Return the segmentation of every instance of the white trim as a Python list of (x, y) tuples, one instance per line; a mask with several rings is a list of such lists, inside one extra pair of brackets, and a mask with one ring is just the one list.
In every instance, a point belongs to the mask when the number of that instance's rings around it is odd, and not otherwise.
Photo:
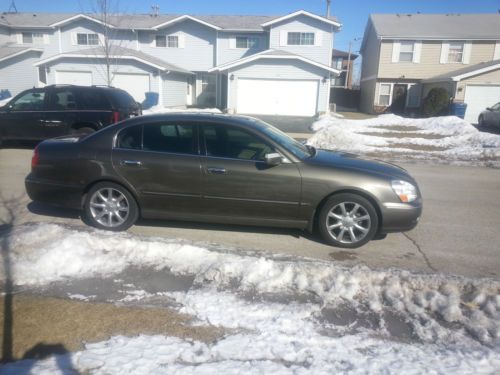
[(14, 57), (18, 56), (31, 51), (42, 52), (43, 52), (43, 49), (33, 48), (30, 48), (23, 50), (7, 56), (0, 58), (0, 62), (3, 61), (7, 60)]
[(470, 64), (470, 59), (471, 55), (472, 45), (471, 41), (465, 41), (463, 46), (462, 63), (465, 64)]
[(444, 64), (448, 63), (449, 49), (449, 42), (447, 41), (443, 41), (441, 46), (440, 59), (440, 64)]
[(58, 38), (58, 47), (59, 53), (62, 53), (62, 36), (61, 29), (59, 26), (57, 30)]
[(115, 28), (116, 27), (112, 25), (108, 23), (108, 24), (97, 19), (84, 14), (78, 14), (76, 15), (49, 25), (48, 27), (57, 27), (81, 18), (89, 20), (100, 24), (111, 28)]
[(393, 41), (392, 53), (392, 57), (391, 61), (392, 63), (396, 63), (399, 62), (400, 58), (400, 50), (401, 42), (398, 40), (394, 40), (396, 41)]
[(279, 22), (295, 17), (300, 15), (304, 15), (315, 19), (331, 25), (335, 26), (339, 28), (341, 27), (341, 24), (337, 22), (318, 15), (308, 12), (304, 10), (300, 10), (295, 12), (272, 20), (265, 23), (261, 24), (261, 26), (266, 27)]
[[(392, 105), (392, 98), (394, 86), (395, 83), (391, 82), (378, 82), (378, 91), (377, 89), (378, 94), (376, 98), (376, 101), (375, 105), (380, 106), (386, 106), (388, 107)], [(389, 99), (389, 103), (386, 105), (384, 104), (380, 104), (380, 89), (381, 85), (388, 85), (390, 86)]]
[[(43, 60), (38, 61), (32, 66), (38, 66), (63, 58), (80, 58), (95, 59), (106, 58), (106, 55), (96, 55), (74, 54), (63, 54), (61, 55), (56, 55)], [(109, 58), (122, 60), (126, 59), (133, 60), (140, 62), (144, 64), (158, 69), (162, 71), (167, 71), (172, 69), (165, 68), (153, 63), (147, 61), (135, 56), (127, 55), (120, 55), (122, 56), (115, 55), (111, 55), (113, 56), (108, 56)], [(178, 73), (183, 73), (182, 71)]]
[(250, 62), (260, 59), (292, 59), (299, 60), (318, 67), (331, 72), (337, 75), (340, 75), (341, 71), (322, 64), (308, 59), (304, 57), (296, 55), (271, 55), (273, 54), (263, 55), (269, 52), (268, 50), (243, 59), (238, 60), (233, 62), (224, 64), (220, 66), (212, 68), (207, 71), (210, 73), (216, 71), (222, 71)]
[(166, 22), (157, 25), (152, 27), (153, 30), (156, 30), (162, 28), (171, 24), (179, 22), (188, 19), (214, 29), (217, 30), (221, 30), (221, 28), (212, 24), (208, 23), (196, 18), (189, 15), (183, 15), (176, 18)]
[(413, 59), (413, 63), (420, 63), (421, 59), (422, 47), (422, 42), (420, 41), (415, 41), (414, 44)]
[(469, 72), (459, 75), (452, 77), (451, 77), (453, 81), (460, 81), (469, 77), (486, 73), (493, 70), (500, 69), (500, 63), (497, 64), (482, 68)]
[(500, 41), (497, 41), (495, 45), (494, 53), (493, 57), (493, 61), (494, 60), (500, 59)]

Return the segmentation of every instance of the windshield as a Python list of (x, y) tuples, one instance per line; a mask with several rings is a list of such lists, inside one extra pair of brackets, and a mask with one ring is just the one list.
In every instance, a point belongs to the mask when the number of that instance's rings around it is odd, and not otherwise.
[(268, 124), (262, 123), (266, 126), (261, 127), (261, 131), (274, 141), (290, 152), (294, 155), (301, 160), (308, 158), (314, 154), (314, 149), (307, 146), (297, 141), (281, 131), (274, 127)]
[(498, 111), (500, 110), (500, 102), (498, 104), (497, 102), (494, 106), (490, 107), (493, 109), (491, 110)]

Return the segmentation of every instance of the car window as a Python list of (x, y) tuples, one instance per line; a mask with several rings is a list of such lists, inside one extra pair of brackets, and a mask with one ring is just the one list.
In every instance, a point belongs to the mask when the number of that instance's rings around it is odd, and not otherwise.
[(13, 111), (37, 111), (44, 109), (45, 92), (28, 92), (9, 104)]
[(143, 131), (143, 150), (152, 151), (191, 154), (198, 154), (195, 146), (194, 127), (193, 125), (180, 124), (145, 124)]
[(257, 160), (261, 161), (265, 160), (265, 155), (274, 152), (273, 148), (258, 137), (248, 132), (238, 129), (222, 125), (205, 125), (201, 127), (203, 132), (205, 141), (206, 155), (209, 156), (248, 160)]
[(500, 103), (496, 103), (492, 108), (492, 110), (496, 111), (500, 111)]
[(139, 126), (134, 126), (123, 129), (119, 134), (117, 138), (116, 148), (142, 150), (142, 125), (137, 125)]
[(84, 89), (79, 92), (82, 108), (89, 110), (111, 110), (109, 102), (105, 94), (100, 90)]
[(69, 90), (59, 90), (54, 92), (50, 97), (49, 110), (73, 110), (77, 109), (74, 93)]

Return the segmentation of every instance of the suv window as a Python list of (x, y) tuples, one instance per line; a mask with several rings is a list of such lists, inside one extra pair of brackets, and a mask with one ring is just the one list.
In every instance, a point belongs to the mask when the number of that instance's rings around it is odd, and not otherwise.
[(206, 125), (201, 127), (204, 135), (206, 154), (208, 156), (221, 157), (248, 160), (265, 160), (265, 155), (275, 150), (258, 137), (252, 134), (242, 130), (222, 125)]
[(95, 110), (111, 110), (110, 104), (106, 96), (102, 90), (94, 89), (83, 89), (79, 91), (82, 109)]
[(198, 154), (195, 146), (194, 125), (176, 124), (145, 124), (143, 131), (143, 150), (152, 151), (177, 153), (190, 154)]
[(76, 110), (77, 108), (74, 93), (71, 91), (66, 89), (64, 90), (58, 90), (54, 91), (50, 97), (49, 110)]
[(114, 89), (109, 91), (110, 97), (111, 99), (114, 103), (117, 108), (127, 108), (134, 107), (137, 105), (135, 100), (134, 99), (130, 94), (125, 91), (118, 89)]
[(9, 104), (13, 111), (39, 111), (44, 109), (45, 92), (34, 91), (36, 92), (31, 91), (31, 92), (26, 93), (15, 100)]
[(143, 128), (141, 124), (137, 126), (133, 126), (125, 129), (120, 132), (117, 138), (116, 148), (142, 150), (142, 130)]

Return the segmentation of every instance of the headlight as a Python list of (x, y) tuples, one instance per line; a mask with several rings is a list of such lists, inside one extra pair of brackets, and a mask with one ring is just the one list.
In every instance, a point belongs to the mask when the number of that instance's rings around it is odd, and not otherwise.
[(402, 180), (395, 180), (391, 182), (392, 188), (394, 191), (398, 196), (402, 202), (411, 202), (415, 200), (418, 196), (416, 187), (410, 183), (407, 182)]

